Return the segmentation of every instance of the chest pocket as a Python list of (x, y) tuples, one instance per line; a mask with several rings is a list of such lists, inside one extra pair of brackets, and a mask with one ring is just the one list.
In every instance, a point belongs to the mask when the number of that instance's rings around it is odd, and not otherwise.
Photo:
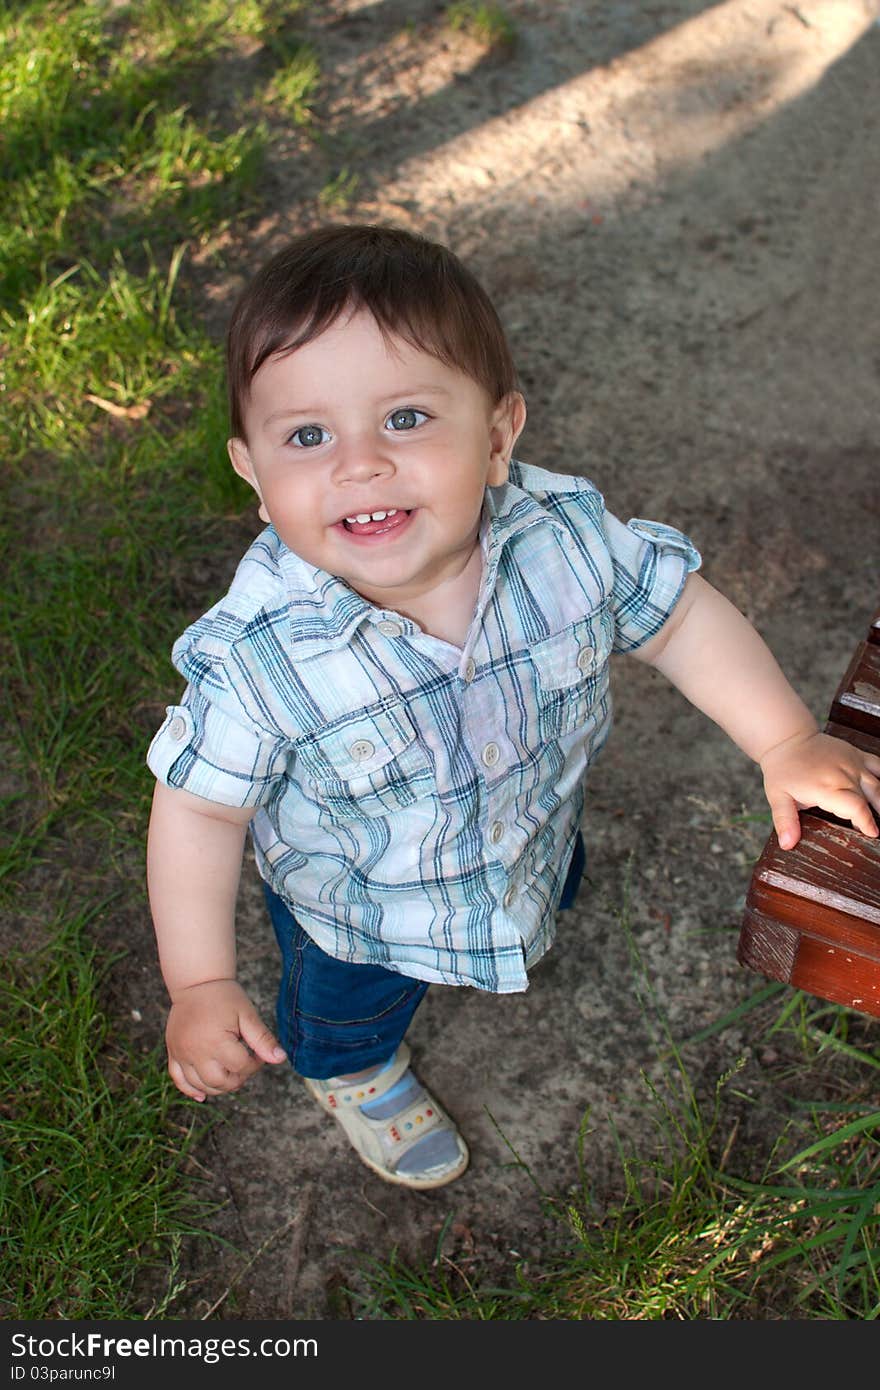
[(613, 640), (613, 622), (609, 606), (605, 604), (585, 618), (571, 625), (562, 632), (535, 644), (530, 650), (536, 671), (541, 737), (553, 739), (578, 730), (595, 721), (604, 710), (609, 686), (609, 661)]
[(428, 749), (419, 740), (412, 720), (404, 705), (362, 714), (311, 736), (297, 747), (298, 770), (317, 801), (334, 815), (343, 818), (375, 817), (406, 808), (435, 790), (434, 770)]

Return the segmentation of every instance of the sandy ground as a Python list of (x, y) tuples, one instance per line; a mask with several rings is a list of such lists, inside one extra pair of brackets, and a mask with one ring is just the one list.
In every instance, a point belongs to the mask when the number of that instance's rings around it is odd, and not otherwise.
[[(201, 272), (219, 323), (237, 282), (291, 231), (326, 217), (392, 220), (447, 240), (471, 262), (496, 299), (516, 350), (531, 415), (518, 454), (530, 463), (591, 476), (617, 515), (657, 518), (683, 528), (704, 554), (704, 575), (749, 614), (819, 719), (880, 599), (880, 246), (880, 28), (869, 0), (612, 3), (507, 3), (517, 43), (499, 54), (441, 24), (443, 5), (347, 2), (318, 5), (310, 32), (325, 74), (318, 111), (329, 137), (317, 148), (290, 133), (272, 170), (271, 211), (243, 239), (235, 275), (207, 258)], [(764, 983), (735, 962), (740, 917), (749, 874), (768, 831), (759, 774), (725, 737), (652, 673), (629, 660), (615, 668), (616, 729), (594, 773), (585, 821), (590, 877), (526, 994), (495, 999), (466, 990), (433, 989), (410, 1033), (419, 1068), (458, 1119), (472, 1149), (471, 1168), (457, 1184), (429, 1195), (393, 1188), (367, 1172), (290, 1073), (263, 1071), (242, 1094), (221, 1102), (222, 1121), (199, 1154), (210, 1194), (224, 1203), (215, 1226), (236, 1248), (194, 1247), (184, 1253), (190, 1284), (175, 1316), (333, 1318), (350, 1315), (341, 1289), (358, 1283), (356, 1252), (430, 1259), (442, 1222), (451, 1221), (446, 1251), (464, 1268), (507, 1278), (520, 1258), (538, 1260), (559, 1237), (521, 1160), (547, 1194), (564, 1194), (577, 1180), (577, 1127), (589, 1109), (586, 1169), (599, 1210), (620, 1186), (617, 1140), (645, 1155), (658, 1140), (643, 1073), (658, 1077), (655, 1018), (659, 1011), (703, 1094), (734, 1066), (740, 1095), (774, 1106), (771, 1047), (760, 1044), (753, 1016), (696, 1046), (685, 1040), (719, 1020)], [(241, 891), (242, 978), (271, 1017), (276, 958), (251, 865)], [(130, 986), (147, 1039), (159, 1035), (164, 1005), (149, 950)], [(348, 208), (320, 209), (317, 190), (340, 168), (359, 178)], [(746, 1167), (754, 1128), (745, 1116), (729, 1159)]]

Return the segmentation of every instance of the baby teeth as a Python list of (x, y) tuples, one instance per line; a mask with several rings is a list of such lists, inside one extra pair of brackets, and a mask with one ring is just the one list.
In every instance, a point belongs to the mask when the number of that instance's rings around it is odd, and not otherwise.
[(364, 524), (370, 521), (380, 521), (396, 514), (398, 509), (394, 508), (387, 511), (378, 511), (368, 514), (364, 513), (345, 518), (346, 522)]

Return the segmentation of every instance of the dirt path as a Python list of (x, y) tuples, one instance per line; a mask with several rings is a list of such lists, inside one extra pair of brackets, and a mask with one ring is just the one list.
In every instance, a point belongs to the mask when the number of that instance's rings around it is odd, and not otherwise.
[[(326, 74), (320, 113), (332, 139), (315, 155), (292, 134), (273, 171), (277, 198), (247, 247), (255, 264), (288, 232), (320, 216), (314, 193), (334, 168), (359, 175), (356, 200), (329, 216), (394, 220), (445, 239), (470, 259), (496, 299), (518, 355), (531, 416), (518, 453), (528, 462), (593, 477), (618, 515), (660, 518), (685, 529), (705, 555), (705, 574), (755, 621), (820, 719), (855, 644), (880, 600), (880, 246), (880, 38), (876, 4), (861, 0), (616, 3), (507, 3), (518, 42), (500, 54), (441, 25), (442, 5), (347, 2), (317, 6), (311, 34)], [(594, 775), (586, 825), (590, 881), (527, 994), (494, 1000), (468, 991), (434, 990), (418, 1015), (411, 1038), (423, 1072), (459, 1119), (472, 1147), (471, 1169), (460, 1182), (434, 1195), (394, 1190), (362, 1169), (290, 1075), (266, 1074), (224, 1106), (227, 1118), (201, 1156), (228, 1205), (217, 1225), (245, 1255), (198, 1250), (186, 1316), (287, 1318), (347, 1316), (337, 1290), (352, 1277), (351, 1250), (429, 1257), (444, 1218), (453, 1216), (447, 1252), (501, 1277), (555, 1239), (527, 1173), (512, 1165), (511, 1144), (547, 1192), (560, 1193), (576, 1180), (577, 1125), (590, 1107), (587, 1170), (600, 1205), (619, 1180), (613, 1132), (643, 1153), (656, 1139), (641, 1072), (654, 1069), (655, 1052), (620, 917), (625, 908), (650, 986), (677, 1041), (712, 1023), (761, 985), (734, 960), (743, 893), (767, 829), (760, 779), (738, 751), (651, 673), (629, 661), (616, 670), (617, 729)], [(749, 1024), (686, 1051), (693, 1081), (711, 1093), (718, 1076), (742, 1060), (738, 1089), (762, 1094), (773, 1053), (750, 1046)], [(252, 870), (244, 883), (241, 962), (245, 981), (270, 1010), (276, 963)], [(736, 1140), (744, 1157), (751, 1138), (746, 1122)]]

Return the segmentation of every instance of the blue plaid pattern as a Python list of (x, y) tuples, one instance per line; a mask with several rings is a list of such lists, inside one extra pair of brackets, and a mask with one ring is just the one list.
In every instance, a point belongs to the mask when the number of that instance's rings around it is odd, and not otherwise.
[(513, 463), (509, 483), (487, 490), (481, 535), (485, 569), (474, 618), (463, 650), (431, 636), (397, 613), (376, 608), (338, 579), (298, 559), (268, 526), (245, 554), (227, 595), (177, 639), (172, 660), (188, 685), (151, 743), (147, 761), (157, 778), (212, 801), (257, 808), (250, 830), (260, 873), (323, 950), (344, 960), (378, 964), (416, 978), (503, 993), (527, 989), (527, 972), (553, 942), (555, 915), (583, 809), (585, 776), (610, 730), (609, 658), (637, 648), (663, 625), (700, 556), (686, 536), (669, 526), (636, 519), (623, 526), (588, 480)]

